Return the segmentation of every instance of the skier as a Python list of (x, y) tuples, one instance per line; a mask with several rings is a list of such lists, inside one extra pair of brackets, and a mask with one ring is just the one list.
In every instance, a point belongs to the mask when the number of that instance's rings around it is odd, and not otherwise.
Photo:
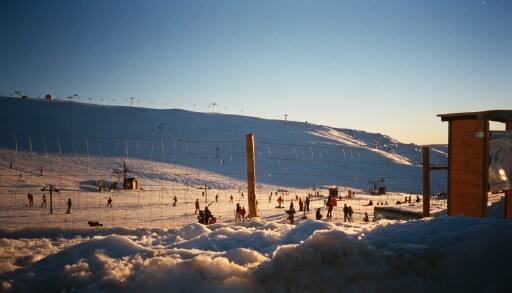
[(278, 199), (277, 199), (279, 206), (278, 204), (278, 208), (282, 208), (282, 204), (284, 201), (280, 195)]
[(310, 201), (309, 196), (307, 196), (305, 201), (305, 205), (306, 207), (305, 209), (308, 213), (310, 210)]
[(29, 206), (33, 206), (33, 195), (30, 193), (28, 193), (28, 204)]
[(174, 198), (173, 206), (176, 206), (177, 202), (177, 198), (175, 195), (174, 197), (173, 200)]
[(46, 207), (47, 205), (46, 196), (44, 193), (42, 196), (42, 202), (41, 207), (44, 207), (42, 206)]
[(218, 194), (216, 194), (215, 198), (215, 202), (218, 202)]
[(67, 210), (66, 214), (70, 214), (70, 212), (72, 204), (71, 198), (68, 198), (67, 205)]
[(272, 191), (269, 196), (269, 203), (271, 203), (272, 197)]
[(299, 198), (299, 211), (303, 211), (303, 203), (302, 198)]
[(200, 199), (196, 199), (195, 206), (195, 215), (199, 210), (200, 212), (199, 200)]
[(112, 207), (112, 200), (110, 196), (107, 202), (107, 207), (110, 207), (108, 206)]
[(233, 196), (231, 194), (230, 199), (230, 203), (233, 203)]

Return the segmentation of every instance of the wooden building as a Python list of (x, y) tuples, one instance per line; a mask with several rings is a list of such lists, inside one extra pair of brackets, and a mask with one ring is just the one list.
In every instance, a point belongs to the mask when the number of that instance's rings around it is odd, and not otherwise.
[[(463, 214), (467, 216), (483, 218), (487, 216), (487, 196), (490, 190), (489, 179), (489, 142), (491, 134), (489, 127), (490, 121), (505, 123), (506, 131), (512, 131), (512, 110), (491, 110), (490, 111), (442, 114), (437, 115), (443, 121), (449, 122), (448, 141), (448, 196), (447, 209), (448, 215), (456, 215)], [(505, 206), (504, 217), (512, 220), (512, 190), (502, 190), (505, 194)]]
[(136, 178), (130, 177), (132, 178), (128, 178), (124, 179), (123, 185), (124, 189), (131, 189), (133, 190), (138, 189), (138, 180)]

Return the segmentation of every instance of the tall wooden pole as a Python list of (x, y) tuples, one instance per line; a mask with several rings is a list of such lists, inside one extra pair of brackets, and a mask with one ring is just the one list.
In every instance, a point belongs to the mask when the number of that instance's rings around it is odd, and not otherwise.
[(50, 191), (49, 189), (50, 197), (50, 214), (53, 214), (53, 208), (52, 203), (53, 205), (52, 195), (53, 187), (50, 183)]
[(423, 210), (423, 217), (430, 217), (430, 172), (429, 151), (429, 147), (422, 147), (423, 157)]
[[(512, 190), (506, 190), (505, 193), (505, 201), (504, 218), (507, 219), (512, 219)], [(512, 123), (508, 122), (510, 123), (506, 123), (506, 131), (512, 131)]]
[(249, 218), (258, 217), (256, 199), (255, 181), (256, 183), (255, 174), (255, 164), (254, 141), (254, 134), (246, 134), (246, 144), (247, 166), (248, 193), (248, 196)]

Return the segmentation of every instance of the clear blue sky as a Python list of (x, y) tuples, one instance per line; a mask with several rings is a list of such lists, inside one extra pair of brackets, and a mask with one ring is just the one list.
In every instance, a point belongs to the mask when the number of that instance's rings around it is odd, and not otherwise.
[(0, 94), (8, 95), (17, 90), (32, 97), (51, 94), (62, 99), (77, 93), (82, 101), (129, 105), (129, 97), (135, 97), (137, 106), (163, 108), (181, 108), (204, 112), (211, 111), (210, 103), (215, 102), (217, 112), (281, 119), (287, 114), (290, 120), (383, 133), (406, 143), (426, 144), (447, 142), (448, 123), (440, 121), (436, 114), (497, 109), (512, 109), (512, 0), (416, 1), (412, 0), (392, 1), (221, 1), (45, 0), (25, 1), (7, 0), (0, 3)]

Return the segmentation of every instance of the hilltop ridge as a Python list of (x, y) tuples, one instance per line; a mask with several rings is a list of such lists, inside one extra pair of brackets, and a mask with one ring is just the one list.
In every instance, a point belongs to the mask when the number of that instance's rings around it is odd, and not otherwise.
[[(299, 179), (291, 179), (289, 184), (310, 185), (332, 184), (333, 177), (355, 178), (360, 177), (370, 178), (385, 176), (391, 172), (406, 173), (419, 171), (418, 167), (421, 161), (421, 148), (413, 144), (403, 144), (385, 135), (350, 129), (336, 128), (304, 122), (273, 120), (245, 116), (216, 113), (202, 113), (176, 109), (155, 109), (120, 106), (107, 106), (55, 100), (41, 100), (0, 97), (1, 118), (0, 147), (25, 151), (65, 154), (79, 154), (93, 156), (133, 157), (214, 171), (222, 170), (237, 178), (244, 178), (244, 154), (245, 134), (254, 133), (257, 152), (257, 165), (267, 174), (286, 174), (290, 180), (290, 174), (307, 174)], [(431, 156), (431, 163), (441, 165), (446, 162), (446, 151), (439, 148)], [(334, 165), (320, 162), (351, 162), (350, 168), (341, 170)], [(269, 183), (276, 179), (260, 177), (259, 181)], [(320, 174), (320, 178), (310, 178), (316, 174)], [(368, 184), (353, 183), (362, 187)], [(358, 157), (354, 157), (354, 152), (358, 152)], [(282, 166), (286, 161), (286, 171)]]

